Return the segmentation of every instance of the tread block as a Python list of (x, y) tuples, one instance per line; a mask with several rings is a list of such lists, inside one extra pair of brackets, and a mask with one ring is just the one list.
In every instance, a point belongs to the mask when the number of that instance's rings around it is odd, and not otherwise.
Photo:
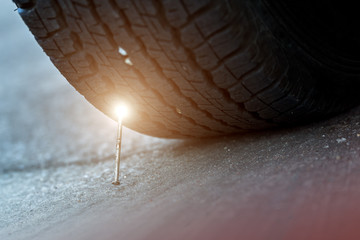
[[(91, 9), (89, 6), (86, 7), (78, 5), (75, 5), (76, 12), (77, 12), (80, 17), (86, 21), (86, 24), (90, 25), (90, 26), (98, 24), (98, 22), (94, 15), (92, 14)], [(86, 0), (85, 3), (87, 3)]]
[(265, 70), (267, 66), (267, 64), (261, 64), (257, 69), (247, 74), (242, 78), (242, 82), (245, 87), (251, 91), (251, 92), (256, 93), (262, 90), (272, 84), (276, 79), (271, 77), (270, 73), (266, 73)]
[(97, 74), (97, 75), (89, 77), (86, 80), (86, 82), (93, 91), (98, 94), (104, 94), (108, 92), (110, 88), (111, 90), (113, 87), (110, 80), (105, 76), (101, 76)]
[(263, 101), (269, 104), (281, 98), (286, 96), (286, 94), (288, 87), (288, 81), (284, 80), (287, 78), (283, 77), (282, 79), (276, 81), (276, 83), (263, 91), (257, 94), (257, 97)]
[(203, 68), (209, 70), (213, 68), (218, 64), (219, 60), (212, 50), (211, 49), (207, 42), (204, 44), (194, 50), (194, 51), (196, 58), (196, 62)]
[(184, 45), (186, 47), (191, 48), (195, 48), (204, 43), (203, 37), (198, 29), (195, 24), (191, 23), (180, 29), (180, 35), (181, 41)]
[(258, 98), (254, 97), (244, 103), (246, 109), (251, 112), (257, 112), (266, 108), (268, 108), (268, 106), (260, 100)]
[(47, 55), (51, 58), (64, 57), (64, 54), (60, 51), (56, 42), (52, 39), (44, 38), (46, 39), (39, 39), (38, 42), (41, 47), (45, 50)]
[(20, 15), (22, 18), (26, 23), (32, 33), (35, 37), (36, 38), (43, 38), (47, 36), (48, 34), (47, 29), (46, 29), (38, 15), (36, 10), (31, 10), (29, 11), (19, 11)]
[(229, 89), (228, 90), (232, 99), (233, 99), (237, 102), (239, 102), (241, 103), (246, 101), (250, 99), (252, 95), (252, 93), (247, 90), (242, 84), (243, 83), (239, 82), (238, 83)]
[(149, 28), (151, 33), (154, 38), (160, 40), (169, 41), (169, 42), (173, 40), (173, 35), (172, 37), (171, 31), (169, 27), (165, 27), (156, 17), (149, 17), (145, 16), (146, 27)]
[(166, 0), (162, 0), (162, 2), (165, 13), (166, 18), (170, 24), (172, 26), (177, 28), (183, 25), (187, 22), (187, 19), (188, 15), (184, 7), (182, 6), (181, 1)]
[(244, 75), (244, 74), (253, 69), (257, 66), (257, 63), (251, 61), (254, 55), (252, 52), (248, 51), (244, 51), (240, 53), (225, 60), (225, 65), (236, 78), (238, 79)]
[(231, 85), (232, 86), (238, 82), (240, 82), (222, 65), (219, 66), (219, 67), (214, 70), (211, 71), (211, 73), (214, 83), (219, 87), (224, 89), (228, 89)]
[(239, 44), (240, 40), (239, 38), (239, 34), (234, 33), (232, 29), (228, 27), (222, 31), (211, 37), (208, 41), (214, 51), (219, 58), (221, 59), (230, 54), (235, 52), (239, 47), (240, 46)]
[(204, 37), (206, 38), (207, 37), (226, 26), (229, 21), (229, 16), (227, 11), (224, 11), (224, 9), (220, 7), (216, 8), (212, 8), (208, 10), (209, 11), (203, 13), (195, 19), (196, 24)]
[(71, 55), (70, 58), (70, 62), (71, 64), (75, 69), (79, 76), (83, 76), (95, 73), (97, 72), (97, 68), (94, 65), (94, 60), (88, 55), (84, 53), (80, 53), (80, 54)]
[(159, 43), (163, 50), (165, 50), (166, 54), (169, 58), (168, 61), (170, 60), (174, 62), (174, 61), (179, 62), (183, 62), (187, 64), (187, 63), (189, 60), (184, 48), (177, 48), (171, 43), (167, 41), (159, 41)]

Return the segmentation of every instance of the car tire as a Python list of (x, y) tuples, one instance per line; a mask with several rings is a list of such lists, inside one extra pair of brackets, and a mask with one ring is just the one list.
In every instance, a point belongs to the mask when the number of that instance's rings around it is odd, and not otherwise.
[(114, 106), (123, 101), (131, 107), (130, 116), (123, 121), (126, 126), (142, 133), (158, 137), (173, 138), (206, 137), (246, 132), (313, 121), (344, 111), (359, 102), (359, 70), (355, 67), (349, 67), (343, 60), (340, 68), (336, 56), (332, 58), (317, 53), (299, 43), (296, 34), (291, 34), (296, 25), (287, 25), (278, 7), (261, 1), (164, 0), (160, 1), (122, 0), (66, 0), (62, 1), (46, 0), (16, 0), (20, 15), (42, 48), (70, 84), (98, 109), (115, 119)]

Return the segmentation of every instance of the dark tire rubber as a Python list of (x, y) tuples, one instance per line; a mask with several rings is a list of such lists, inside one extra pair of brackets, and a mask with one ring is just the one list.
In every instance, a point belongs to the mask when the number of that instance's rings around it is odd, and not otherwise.
[(66, 79), (93, 105), (115, 120), (113, 109), (117, 102), (123, 101), (131, 106), (131, 116), (124, 121), (126, 126), (142, 133), (160, 137), (178, 138), (215, 136), (256, 130), (314, 120), (343, 111), (359, 102), (359, 70), (333, 68), (322, 55), (320, 59), (310, 54), (292, 38), (270, 7), (260, 1), (157, 0), (53, 0), (19, 1), (29, 7), (19, 9), (19, 13), (43, 49)]

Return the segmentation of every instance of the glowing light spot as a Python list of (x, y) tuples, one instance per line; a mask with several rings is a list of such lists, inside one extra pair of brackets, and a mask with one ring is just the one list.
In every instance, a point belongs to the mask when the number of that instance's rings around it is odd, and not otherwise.
[(121, 120), (128, 115), (128, 109), (126, 105), (124, 104), (120, 104), (122, 105), (117, 106), (115, 111), (117, 115), (119, 120)]
[(127, 54), (126, 50), (122, 49), (124, 48), (119, 47), (118, 52), (123, 56), (127, 56)]
[(130, 58), (126, 58), (125, 61), (125, 63), (131, 66), (133, 65), (132, 60), (131, 62)]

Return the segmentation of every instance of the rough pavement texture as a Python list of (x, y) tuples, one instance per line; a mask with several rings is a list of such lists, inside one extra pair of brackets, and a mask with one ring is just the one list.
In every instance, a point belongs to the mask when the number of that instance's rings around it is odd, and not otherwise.
[(296, 128), (215, 139), (189, 141), (165, 140), (144, 136), (126, 129), (123, 146), (124, 151), (121, 169), (122, 182), (119, 187), (111, 186), (116, 124), (86, 102), (58, 73), (37, 45), (17, 14), (12, 10), (16, 7), (9, 1), (2, 1), (0, 8), (0, 32), (1, 36), (0, 75), (0, 239), (114, 239), (169, 239), (360, 239), (360, 107), (332, 119)]

